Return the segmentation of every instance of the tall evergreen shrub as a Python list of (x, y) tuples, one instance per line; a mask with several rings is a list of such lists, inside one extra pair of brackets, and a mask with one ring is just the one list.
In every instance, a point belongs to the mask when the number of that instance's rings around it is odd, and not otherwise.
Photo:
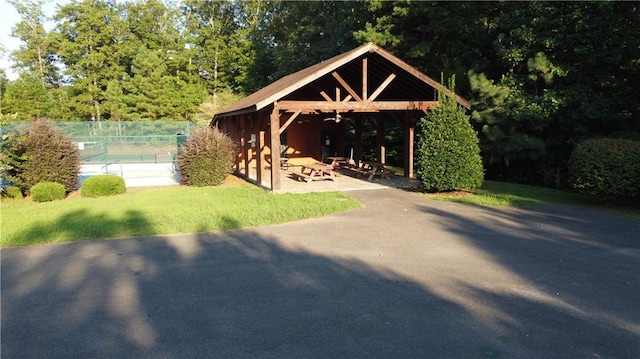
[[(446, 93), (442, 87), (436, 90), (439, 105), (431, 111), (427, 117), (420, 119), (418, 126), (418, 140), (416, 152), (416, 175), (421, 182), (425, 190), (432, 192), (462, 189), (472, 189), (481, 186), (484, 176), (477, 136), (469, 121), (469, 117), (462, 107), (458, 105), (454, 96)], [(449, 82), (449, 89), (455, 94), (455, 78), (452, 77)]]
[(24, 136), (17, 136), (11, 133), (9, 134), (5, 134), (0, 137), (0, 177), (6, 181), (15, 183), (16, 181), (15, 177), (17, 173), (17, 166), (26, 159), (22, 153), (20, 142), (24, 140)]
[(193, 186), (213, 186), (221, 184), (230, 173), (236, 151), (236, 147), (233, 141), (226, 135), (215, 128), (205, 126), (192, 131), (190, 136), (186, 143), (182, 145), (178, 161), (182, 183)]
[(48, 121), (34, 121), (28, 128), (21, 141), (16, 142), (15, 152), (21, 160), (14, 167), (15, 176), (11, 177), (14, 184), (27, 191), (36, 184), (40, 182), (56, 182), (62, 184), (67, 192), (71, 192), (78, 183), (78, 174), (81, 163), (81, 156), (77, 146), (73, 143), (72, 139), (63, 133)]

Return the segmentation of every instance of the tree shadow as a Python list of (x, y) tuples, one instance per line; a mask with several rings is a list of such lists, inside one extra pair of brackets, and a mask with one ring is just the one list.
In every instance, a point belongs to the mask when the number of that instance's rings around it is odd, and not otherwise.
[(102, 213), (91, 213), (85, 209), (79, 209), (62, 214), (55, 221), (39, 222), (34, 222), (28, 229), (17, 235), (15, 239), (12, 241), (12, 245), (19, 245), (43, 243), (50, 243), (71, 238), (83, 240), (89, 240), (95, 238), (114, 238), (133, 237), (146, 234), (152, 231), (151, 224), (144, 214), (139, 211), (130, 210), (125, 212), (120, 218), (112, 217)]
[[(532, 220), (522, 224), (522, 214), (499, 210), (465, 212), (457, 205), (443, 205), (411, 197), (389, 200), (381, 189), (363, 209), (321, 219), (265, 229), (73, 243), (63, 245), (2, 249), (2, 353), (4, 358), (130, 357), (230, 357), (288, 358), (313, 357), (440, 357), (464, 358), (529, 357), (638, 357), (637, 270), (623, 253), (604, 260), (620, 277), (610, 279), (608, 295), (586, 285), (594, 274), (579, 265), (603, 261), (603, 251), (617, 251), (620, 247), (584, 235), (583, 227), (591, 231), (587, 214), (565, 215), (523, 210)], [(392, 219), (399, 226), (410, 226), (426, 243), (413, 242), (407, 252), (424, 252), (423, 256), (400, 258), (382, 265), (364, 255), (341, 256), (332, 251), (321, 252), (306, 241), (309, 232), (355, 226), (362, 217), (373, 217), (373, 223), (383, 226), (382, 218)], [(404, 246), (404, 238), (356, 237), (335, 232), (335, 242), (355, 252), (362, 250), (382, 250), (377, 241), (386, 246)], [(443, 232), (427, 232), (441, 226), (454, 236), (434, 244), (430, 236), (448, 235)], [(465, 242), (460, 254), (446, 251), (447, 241)], [(420, 274), (408, 275), (402, 261), (418, 260), (411, 268)], [(477, 275), (456, 271), (464, 265), (478, 266)], [(493, 285), (503, 280), (523, 282), (514, 288)], [(499, 270), (480, 273), (481, 265), (496, 266)], [(564, 228), (562, 234), (551, 237), (553, 225)], [(231, 229), (236, 223), (234, 218), (221, 218)], [(549, 249), (539, 250), (532, 242), (550, 244)], [(617, 223), (619, 229), (632, 223)], [(578, 263), (566, 260), (580, 256)]]
[[(532, 357), (591, 357), (640, 358), (640, 260), (640, 221), (632, 218), (569, 205), (549, 205), (514, 208), (451, 204), (447, 205), (430, 203), (434, 206), (420, 206), (420, 210), (432, 216), (441, 229), (470, 244), (485, 257), (485, 265), (494, 266), (504, 273), (506, 282), (513, 280), (517, 285), (485, 285), (477, 277), (457, 278), (451, 284), (464, 298), (473, 298), (477, 306), (482, 307), (496, 319), (505, 334), (500, 337), (506, 342), (532, 348)], [(554, 348), (539, 340), (544, 337), (553, 338), (559, 347)], [(456, 297), (450, 293), (446, 298)]]
[(356, 354), (366, 356), (414, 354), (428, 349), (428, 339), (435, 332), (420, 330), (425, 321), (436, 328), (438, 319), (425, 316), (423, 311), (434, 305), (455, 313), (459, 308), (426, 293), (418, 286), (390, 272), (379, 272), (358, 261), (339, 261), (281, 247), (274, 238), (264, 238), (252, 231), (236, 231), (231, 233), (77, 243), (37, 248), (13, 248), (2, 252), (2, 351), (5, 358), (70, 357), (300, 357)]

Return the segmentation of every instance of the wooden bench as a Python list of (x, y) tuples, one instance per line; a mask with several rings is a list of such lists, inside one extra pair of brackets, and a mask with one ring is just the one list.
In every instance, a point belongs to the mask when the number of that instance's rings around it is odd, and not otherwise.
[(308, 183), (312, 181), (312, 177), (310, 175), (303, 173), (294, 171), (290, 173), (298, 180), (303, 180)]
[(363, 176), (367, 176), (367, 180), (371, 181), (375, 175), (385, 179), (390, 179), (390, 172), (382, 163), (365, 161), (359, 168), (353, 169), (357, 174), (358, 177)]

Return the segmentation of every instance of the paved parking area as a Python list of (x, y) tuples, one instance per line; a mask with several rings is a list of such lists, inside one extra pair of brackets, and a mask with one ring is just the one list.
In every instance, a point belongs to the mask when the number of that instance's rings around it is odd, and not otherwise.
[(543, 206), (524, 209), (478, 207), (430, 200), (395, 188), (346, 192), (362, 202), (365, 207), (335, 215), (292, 223), (224, 233), (181, 235), (3, 249), (1, 253), (1, 358), (392, 358), (640, 358), (640, 220), (568, 206)]

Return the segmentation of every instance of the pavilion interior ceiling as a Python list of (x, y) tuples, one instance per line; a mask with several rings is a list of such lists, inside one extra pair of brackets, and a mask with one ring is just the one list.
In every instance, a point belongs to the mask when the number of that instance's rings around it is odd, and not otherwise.
[[(435, 89), (401, 68), (396, 66), (376, 53), (367, 53), (339, 68), (335, 71), (362, 99), (363, 89), (363, 66), (367, 66), (366, 73), (367, 93), (369, 97), (393, 74), (395, 76), (379, 95), (375, 99), (375, 101), (435, 101)], [(348, 91), (341, 85), (332, 72), (293, 92), (280, 100), (287, 101), (325, 101), (322, 91), (334, 101), (336, 98), (336, 88), (341, 88), (340, 95), (342, 102), (349, 95)], [(348, 101), (358, 101), (354, 97)], [(361, 61), (366, 58), (366, 65)]]

